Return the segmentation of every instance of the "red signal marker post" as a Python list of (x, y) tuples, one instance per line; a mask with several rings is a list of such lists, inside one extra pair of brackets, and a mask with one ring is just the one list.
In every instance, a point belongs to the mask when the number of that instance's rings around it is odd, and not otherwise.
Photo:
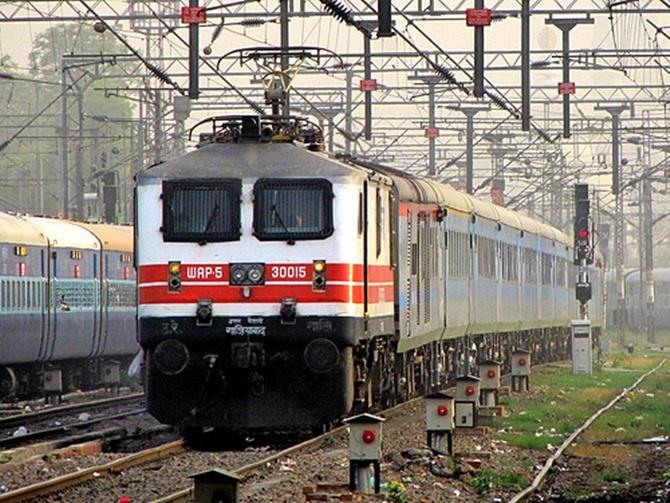
[(429, 127), (427, 128), (426, 128), (424, 133), (425, 137), (430, 139), (434, 139), (439, 137), (439, 129), (434, 127)]
[(206, 22), (207, 16), (205, 7), (195, 6), (196, 7), (188, 6), (181, 6), (181, 22), (185, 24), (201, 24)]
[(562, 83), (558, 83), (558, 94), (561, 95), (571, 94), (575, 94), (576, 90), (576, 84), (573, 82), (564, 82)]
[(370, 92), (377, 91), (378, 89), (377, 80), (375, 79), (362, 79), (359, 83), (359, 87), (360, 91), (366, 92)]
[(207, 19), (206, 8), (197, 5), (198, 0), (189, 0), (189, 6), (182, 6), (181, 11), (181, 22), (189, 26), (189, 85), (188, 96), (191, 100), (199, 98), (199, 24), (205, 23)]
[(492, 10), (487, 8), (470, 8), (466, 10), (466, 26), (487, 26), (491, 25), (492, 19)]

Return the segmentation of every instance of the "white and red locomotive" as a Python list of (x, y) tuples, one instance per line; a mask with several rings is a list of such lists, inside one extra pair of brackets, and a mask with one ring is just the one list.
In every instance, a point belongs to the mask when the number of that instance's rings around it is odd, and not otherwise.
[[(149, 411), (161, 421), (185, 427), (213, 426), (222, 428), (275, 429), (322, 426), (358, 408), (402, 400), (414, 394), (440, 387), (463, 363), (464, 354), (475, 344), (483, 357), (503, 357), (511, 344), (539, 345), (549, 354), (564, 350), (568, 325), (575, 308), (568, 292), (568, 261), (572, 256), (565, 236), (552, 228), (459, 193), (446, 186), (384, 168), (331, 157), (287, 139), (299, 126), (293, 121), (279, 130), (276, 124), (254, 117), (214, 118), (214, 131), (192, 152), (137, 174), (136, 217), (139, 341), (146, 353), (146, 389)], [(525, 279), (524, 248), (533, 251), (535, 272)], [(551, 265), (551, 275), (541, 269), (543, 263)], [(502, 243), (510, 247), (503, 261)]]

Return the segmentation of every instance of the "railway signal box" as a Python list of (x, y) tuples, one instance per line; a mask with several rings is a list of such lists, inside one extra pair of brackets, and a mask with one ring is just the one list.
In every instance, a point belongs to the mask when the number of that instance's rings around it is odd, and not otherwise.
[(238, 485), (241, 479), (233, 474), (221, 469), (210, 469), (190, 476), (194, 481), (194, 493), (193, 501), (196, 503), (209, 503), (213, 501), (224, 503), (237, 503), (238, 499)]
[(572, 369), (574, 375), (592, 375), (592, 348), (591, 325), (590, 320), (572, 320), (571, 324), (572, 330)]
[(494, 360), (489, 360), (479, 363), (479, 369), (481, 396), (481, 405), (486, 406), (493, 406), (497, 405), (498, 399), (498, 391), (500, 387), (500, 373), (501, 363)]
[(456, 400), (462, 401), (478, 403), (480, 391), (480, 378), (473, 376), (467, 375), (456, 378)]
[(529, 387), (529, 380), (531, 361), (531, 351), (523, 349), (518, 349), (512, 352), (512, 390), (514, 391), (521, 392), (528, 391)]
[(454, 397), (441, 391), (425, 396), (427, 442), (430, 447), (440, 452), (444, 452), (442, 442), (446, 435), (448, 442), (448, 453), (453, 455), (453, 448), (452, 433), (455, 426), (454, 421)]
[(343, 420), (345, 424), (349, 425), (350, 431), (349, 439), (350, 485), (351, 491), (356, 490), (369, 493), (369, 467), (372, 463), (374, 469), (375, 492), (380, 493), (380, 463), (382, 455), (382, 424), (386, 419), (365, 413)]
[(477, 410), (480, 392), (480, 378), (473, 376), (467, 375), (456, 378), (456, 395), (455, 410), (456, 416), (455, 421), (456, 427), (471, 428), (476, 426)]
[(426, 427), (428, 431), (440, 432), (451, 431), (454, 427), (454, 397), (444, 392), (436, 392), (425, 397), (426, 411)]

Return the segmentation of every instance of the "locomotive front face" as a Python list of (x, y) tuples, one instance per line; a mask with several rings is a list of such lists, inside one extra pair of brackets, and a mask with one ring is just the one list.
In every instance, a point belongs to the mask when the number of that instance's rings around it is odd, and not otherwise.
[(362, 237), (357, 231), (360, 185), (345, 177), (225, 177), (179, 178), (161, 176), (140, 178), (137, 189), (138, 277), (139, 296), (138, 309), (140, 342), (147, 355), (147, 390), (149, 412), (168, 424), (245, 428), (286, 427), (317, 425), (348, 412), (352, 403), (352, 348), (363, 325), (362, 288)]

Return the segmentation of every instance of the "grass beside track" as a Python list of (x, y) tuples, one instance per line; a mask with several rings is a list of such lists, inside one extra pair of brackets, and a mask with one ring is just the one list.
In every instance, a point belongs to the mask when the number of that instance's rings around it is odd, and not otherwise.
[[(660, 353), (651, 351), (646, 354), (629, 354), (621, 352), (609, 354), (602, 368), (597, 369), (592, 376), (573, 376), (569, 365), (555, 366), (547, 366), (531, 375), (531, 392), (524, 394), (515, 394), (500, 401), (509, 410), (509, 415), (500, 419), (496, 424), (498, 437), (517, 447), (546, 451), (562, 443), (565, 438), (589, 417), (626, 387), (631, 385), (639, 376), (656, 365), (663, 358)], [(601, 421), (592, 426), (594, 432), (602, 431), (603, 439), (618, 427), (600, 426)], [(654, 410), (660, 414), (663, 409), (667, 415), (667, 408), (654, 405)], [(650, 385), (645, 381), (645, 388)]]

